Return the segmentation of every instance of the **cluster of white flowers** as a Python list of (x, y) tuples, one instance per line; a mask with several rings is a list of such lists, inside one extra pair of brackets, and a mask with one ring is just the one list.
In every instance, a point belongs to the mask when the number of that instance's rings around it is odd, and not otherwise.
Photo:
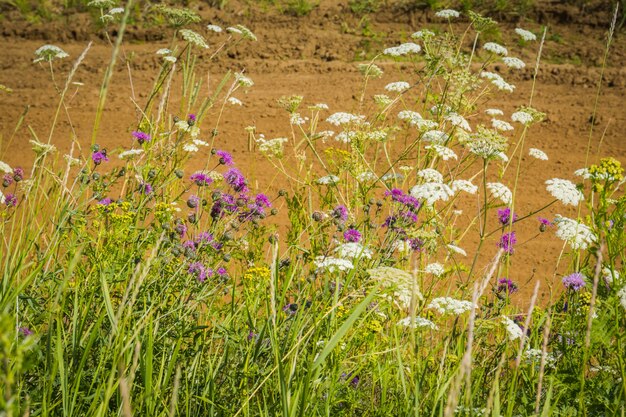
[(582, 192), (576, 188), (575, 184), (568, 180), (553, 178), (545, 182), (547, 185), (546, 189), (549, 191), (552, 196), (564, 204), (569, 205), (577, 206), (580, 201), (584, 200), (584, 196)]
[(500, 131), (510, 131), (514, 129), (512, 125), (505, 121), (500, 120), (498, 119), (492, 118), (491, 120), (493, 128)]
[(490, 116), (499, 116), (504, 115), (504, 113), (501, 109), (491, 108), (485, 111), (486, 114)]
[(260, 138), (255, 141), (258, 145), (260, 152), (268, 156), (275, 157), (282, 157), (284, 150), (284, 144), (289, 140), (286, 138), (278, 138), (267, 140)]
[(315, 111), (328, 110), (329, 108), (329, 106), (325, 103), (318, 103), (314, 105), (309, 107), (311, 110)]
[(361, 173), (359, 173), (356, 177), (357, 181), (362, 182), (368, 182), (375, 181), (379, 178), (373, 172), (369, 171), (365, 171)]
[(419, 317), (415, 317), (412, 321), (410, 316), (405, 318), (398, 321), (397, 325), (410, 328), (428, 328), (432, 330), (437, 330), (438, 328), (433, 322), (425, 318)]
[(424, 29), (417, 31), (412, 34), (411, 37), (415, 39), (425, 39), (436, 36), (434, 35), (436, 34), (432, 31), (427, 29)]
[(317, 183), (323, 185), (333, 185), (339, 182), (339, 177), (338, 177), (334, 175), (329, 175), (322, 177), (317, 180)]
[(502, 60), (505, 65), (510, 68), (517, 69), (523, 69), (526, 65), (521, 59), (514, 57), (504, 57)]
[(548, 157), (546, 153), (539, 149), (535, 148), (530, 148), (529, 151), (529, 155), (534, 158), (541, 160), (548, 160)]
[(237, 72), (234, 74), (236, 82), (240, 85), (240, 86), (248, 88), (253, 86), (254, 84), (253, 80), (239, 72)]
[(127, 159), (131, 159), (138, 155), (142, 154), (144, 151), (141, 149), (132, 149), (121, 152), (118, 157), (123, 160)]
[(169, 55), (173, 52), (170, 49), (166, 48), (162, 48), (158, 50), (157, 50), (156, 54), (159, 55)]
[(298, 113), (295, 112), (290, 115), (290, 123), (293, 125), (300, 126), (306, 123), (309, 119), (308, 117), (303, 117)]
[(314, 259), (314, 264), (316, 267), (318, 272), (328, 271), (329, 272), (346, 271), (354, 268), (353, 263), (349, 260), (339, 258), (319, 256)]
[(69, 57), (69, 54), (68, 54), (60, 48), (54, 45), (43, 45), (35, 51), (36, 60), (35, 58), (33, 62), (36, 63), (43, 61), (49, 62), (55, 59), (61, 59)]
[(512, 121), (527, 125), (533, 122), (533, 117), (530, 113), (523, 111), (517, 111), (519, 112), (514, 112), (511, 116)]
[(333, 114), (326, 119), (327, 122), (333, 125), (338, 126), (345, 124), (357, 124), (361, 123), (365, 120), (365, 116), (361, 115), (355, 115), (350, 113), (342, 112), (338, 112)]
[(203, 49), (208, 49), (209, 46), (203, 36), (189, 29), (180, 29), (179, 33), (184, 40), (193, 45), (199, 47)]
[(503, 46), (497, 43), (493, 42), (488, 42), (484, 44), (483, 49), (484, 49), (497, 55), (504, 56), (506, 56), (508, 53), (507, 49)]
[(513, 340), (520, 339), (524, 334), (523, 330), (512, 320), (505, 316), (502, 316), (501, 319), (502, 324), (504, 325), (508, 335), (509, 340)]
[(625, 310), (626, 308), (626, 287), (625, 285), (617, 294), (618, 298), (620, 299), (620, 303)]
[(256, 36), (251, 30), (244, 26), (239, 24), (233, 27), (228, 27), (226, 30), (227, 32), (235, 34), (240, 35), (244, 38), (253, 41), (257, 41), (257, 37)]
[(439, 263), (430, 263), (432, 264), (428, 264), (425, 268), (425, 272), (428, 273), (432, 274), (438, 277), (444, 274), (445, 271), (443, 266)]
[(471, 127), (466, 119), (462, 116), (455, 112), (450, 112), (445, 118), (445, 120), (449, 121), (453, 126), (456, 126), (466, 131), (471, 132), (472, 131)]
[(6, 163), (2, 161), (0, 161), (0, 171), (7, 173), (12, 173), (13, 171), (13, 169)]
[(461, 15), (458, 11), (451, 9), (445, 9), (439, 11), (435, 13), (435, 16), (440, 18), (449, 19), (457, 18)]
[(454, 194), (453, 190), (448, 185), (440, 183), (425, 183), (414, 186), (410, 191), (410, 194), (414, 197), (420, 200), (424, 200), (425, 204), (431, 206), (438, 201), (448, 201)]
[(446, 142), (449, 138), (448, 134), (442, 131), (438, 130), (430, 130), (425, 132), (422, 136), (422, 141), (432, 142), (436, 144), (441, 144)]
[(229, 104), (234, 105), (242, 106), (243, 104), (243, 102), (237, 98), (233, 97), (229, 97), (227, 101), (228, 101)]
[(447, 247), (450, 251), (461, 255), (463, 256), (467, 256), (467, 254), (465, 250), (457, 246), (452, 244), (448, 244)]
[(186, 120), (179, 120), (179, 121), (175, 123), (175, 127), (179, 129), (180, 131), (185, 132), (189, 134), (191, 138), (195, 138), (199, 135), (200, 131), (199, 127), (195, 125), (191, 126), (189, 124)]
[(337, 141), (344, 143), (351, 143), (353, 139), (357, 137), (358, 133), (359, 132), (351, 131), (343, 131), (336, 135), (334, 139)]
[(395, 47), (386, 48), (383, 52), (386, 55), (394, 56), (396, 57), (414, 53), (418, 53), (421, 51), (421, 47), (414, 43), (404, 43)]
[(579, 249), (585, 250), (590, 244), (596, 241), (596, 237), (591, 229), (587, 226), (577, 221), (557, 214), (554, 222), (557, 227), (556, 236), (562, 240), (570, 244), (571, 248), (576, 250)]
[(426, 168), (417, 172), (417, 176), (427, 183), (443, 183), (443, 176), (441, 173), (434, 169), (430, 168)]
[(339, 257), (344, 258), (351, 258), (349, 259), (362, 258), (371, 259), (373, 253), (371, 249), (365, 247), (357, 242), (348, 242), (338, 246), (335, 250), (335, 252)]
[(183, 145), (183, 150), (187, 152), (194, 153), (198, 152), (199, 150), (198, 146), (192, 143), (187, 143)]
[(390, 173), (385, 174), (381, 177), (379, 178), (383, 181), (402, 180), (404, 179), (404, 175), (397, 173), (390, 172)]
[(604, 267), (602, 271), (604, 281), (609, 284), (613, 283), (615, 281), (619, 281), (620, 279), (620, 273), (616, 270), (614, 270), (608, 267)]
[(402, 309), (410, 308), (412, 300), (423, 300), (423, 296), (420, 291), (413, 275), (405, 271), (396, 268), (383, 266), (372, 269), (366, 270), (372, 279), (379, 281), (386, 287), (392, 287), (394, 290), (395, 300)]
[(447, 314), (460, 315), (473, 309), (478, 307), (470, 301), (463, 300), (459, 300), (449, 297), (440, 297), (432, 300), (427, 307), (436, 311), (441, 314)]
[(499, 199), (508, 206), (510, 206), (512, 202), (512, 193), (508, 187), (501, 183), (487, 183), (487, 187), (493, 197)]
[[(541, 361), (543, 354), (542, 350), (538, 349), (528, 348), (524, 353), (524, 357), (525, 363), (529, 364), (538, 365)], [(554, 368), (557, 362), (557, 358), (550, 352), (546, 352), (545, 365), (546, 368)]]
[(471, 181), (467, 180), (463, 180), (461, 179), (459, 180), (454, 180), (451, 184), (451, 188), (453, 191), (455, 193), (459, 191), (463, 191), (468, 193), (471, 194), (475, 194), (478, 190), (478, 186), (474, 185)]
[(223, 31), (222, 27), (219, 26), (214, 24), (208, 24), (206, 28), (207, 30), (212, 31), (218, 33), (222, 32)]
[(527, 30), (520, 28), (516, 28), (515, 31), (523, 40), (528, 41), (533, 41), (537, 39), (535, 34)]
[(436, 144), (432, 144), (434, 145), (429, 145), (425, 146), (425, 149), (430, 150), (432, 149), (442, 160), (446, 161), (452, 159), (453, 159), (457, 160), (458, 158), (457, 154), (451, 149), (442, 145)]
[(500, 90), (510, 92), (514, 92), (515, 86), (507, 82), (498, 74), (492, 72), (486, 71), (482, 71), (480, 75), (483, 78), (490, 80), (490, 82)]
[(410, 88), (410, 84), (408, 82), (400, 81), (398, 82), (393, 82), (388, 84), (384, 87), (386, 91), (401, 93), (404, 91), (408, 90)]

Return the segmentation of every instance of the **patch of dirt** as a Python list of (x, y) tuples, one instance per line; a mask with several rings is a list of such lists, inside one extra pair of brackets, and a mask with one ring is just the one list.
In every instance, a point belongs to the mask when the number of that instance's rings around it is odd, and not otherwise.
[[(424, 12), (403, 13), (396, 10), (383, 11), (370, 17), (366, 26), (339, 1), (324, 2), (308, 16), (299, 18), (262, 11), (234, 1), (226, 11), (202, 8), (203, 22), (224, 25), (245, 24), (259, 37), (258, 43), (244, 42), (226, 50), (215, 59), (209, 60), (211, 52), (201, 53), (196, 67), (204, 77), (203, 92), (210, 93), (227, 70), (244, 70), (256, 83), (246, 94), (236, 94), (244, 103), (244, 107), (226, 106), (220, 118), (221, 105), (214, 108), (201, 125), (205, 135), (217, 128), (216, 147), (232, 152), (243, 171), (252, 175), (260, 188), (275, 193), (281, 186), (280, 177), (267, 162), (248, 151), (247, 126), (253, 126), (268, 138), (289, 136), (291, 132), (287, 113), (278, 106), (277, 99), (284, 95), (299, 94), (305, 97), (304, 105), (326, 102), (331, 111), (357, 111), (362, 78), (358, 72), (356, 60), (372, 57), (383, 48), (405, 40), (417, 29), (440, 27), (431, 14)], [(596, 162), (599, 156), (614, 156), (626, 165), (626, 142), (623, 128), (626, 124), (626, 43), (622, 34), (618, 33), (611, 47), (606, 68), (601, 68), (610, 18), (606, 10), (582, 14), (553, 1), (535, 12), (540, 22), (548, 27), (541, 65), (535, 85), (532, 79), (532, 67), (515, 74), (504, 68), (496, 68), (516, 85), (515, 93), (498, 96), (497, 106), (509, 114), (528, 102), (533, 90), (533, 106), (549, 115), (544, 122), (530, 130), (524, 146), (541, 148), (550, 156), (549, 162), (526, 161), (520, 179), (516, 211), (523, 215), (549, 202), (543, 181), (552, 177), (573, 178), (573, 172), (585, 164), (587, 144), (592, 141), (590, 162)], [(19, 19), (2, 21), (0, 42), (3, 52), (0, 68), (0, 83), (12, 89), (12, 93), (0, 92), (0, 159), (14, 166), (28, 166), (32, 161), (29, 127), (43, 141), (47, 140), (58, 102), (47, 67), (32, 63), (34, 50), (45, 43), (56, 44), (68, 52), (73, 59), (79, 56), (89, 40), (94, 42), (77, 72), (66, 102), (67, 109), (62, 108), (51, 140), (64, 155), (74, 136), (86, 149), (89, 145), (100, 86), (112, 50), (101, 34), (95, 33), (88, 15), (83, 13), (46, 25), (29, 25)], [(169, 45), (170, 33), (161, 29), (131, 27), (109, 90), (98, 142), (110, 149), (130, 146), (130, 135), (140, 117), (137, 108), (142, 106), (155, 81), (161, 63), (155, 51)], [(510, 277), (519, 283), (541, 279), (544, 295), (548, 296), (561, 243), (551, 232), (537, 237), (537, 223), (532, 219), (518, 227), (519, 248), (511, 261), (515, 269)], [(384, 78), (368, 84), (367, 95), (378, 94), (387, 83), (412, 77), (408, 64), (386, 62)], [(531, 22), (512, 22), (501, 25), (497, 40), (517, 51), (514, 27), (521, 26), (541, 34), (541, 25)], [(73, 63), (66, 61), (54, 64), (56, 81), (62, 86)], [(576, 218), (574, 210), (555, 204), (544, 217), (558, 213)], [(525, 48), (520, 58), (529, 63), (534, 62), (538, 43)], [(202, 167), (208, 151), (202, 151), (193, 158), (193, 168)], [(212, 45), (219, 45), (227, 35), (207, 35)], [(452, 26), (460, 34), (468, 24), (461, 22)], [(601, 73), (604, 81), (596, 104), (596, 95)], [(590, 120), (595, 108), (597, 115), (592, 134)], [(16, 126), (23, 114), (24, 120), (16, 131)], [(181, 81), (179, 73), (173, 82)], [(483, 116), (476, 115), (471, 123)]]

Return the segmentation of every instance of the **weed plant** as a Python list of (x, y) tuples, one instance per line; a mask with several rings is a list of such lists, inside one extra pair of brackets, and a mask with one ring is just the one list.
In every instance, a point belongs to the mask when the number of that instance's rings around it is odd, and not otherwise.
[[(269, 139), (250, 127), (250, 149), (266, 158), (284, 178), (282, 191), (270, 196), (253, 190), (245, 168), (220, 148), (219, 124), (224, 106), (241, 104), (237, 93), (253, 87), (254, 81), (243, 73), (228, 73), (211, 95), (205, 95), (195, 71), (197, 51), (208, 49), (206, 37), (222, 37), (211, 57), (237, 42), (256, 42), (256, 36), (242, 25), (224, 29), (211, 24), (204, 34), (185, 28), (197, 18), (181, 9), (161, 8), (163, 17), (177, 32), (169, 48), (158, 51), (163, 63), (126, 148), (109, 150), (96, 122), (90, 144), (76, 142), (62, 158), (50, 139), (33, 138), (34, 165), (27, 170), (2, 163), (0, 322), (0, 415), (103, 416), (115, 415), (292, 416), (437, 416), (624, 415), (626, 399), (626, 303), (624, 175), (620, 162), (610, 157), (591, 161), (567, 179), (546, 178), (546, 204), (522, 214), (517, 198), (527, 172), (526, 155), (541, 165), (549, 156), (529, 144), (544, 113), (533, 107), (533, 94), (509, 116), (498, 108), (498, 97), (516, 89), (504, 77), (526, 65), (503, 46), (482, 38), (497, 23), (471, 12), (468, 29), (459, 34), (444, 24), (459, 15), (455, 10), (438, 11), (444, 30), (415, 32), (411, 42), (388, 48), (370, 62), (358, 65), (364, 79), (357, 106), (351, 112), (335, 111), (295, 95), (281, 99), (292, 132), (286, 137)], [(523, 223), (535, 224), (538, 238), (553, 233), (564, 242), (553, 272), (545, 272), (522, 311), (511, 302), (523, 284), (515, 281), (517, 230)], [(53, 130), (73, 76), (90, 49), (77, 58), (63, 85), (55, 61), (70, 58), (62, 49), (47, 44), (36, 51), (36, 62), (51, 73), (59, 99)], [(371, 79), (385, 76), (381, 61), (410, 63), (413, 69), (371, 96)], [(533, 73), (537, 73), (544, 39), (518, 28), (526, 46), (538, 51)], [(577, 208), (576, 217), (541, 218), (547, 206)], [(552, 281), (562, 285), (546, 304), (537, 304), (538, 289)], [(209, 150), (204, 169), (193, 173), (186, 168), (202, 149)], [(114, 66), (129, 8), (122, 15), (109, 72)], [(104, 109), (109, 80), (105, 75), (96, 120)], [(275, 216), (283, 216), (289, 227), (276, 228)], [(181, 86), (173, 83), (173, 74), (182, 74)], [(497, 64), (507, 68), (502, 74), (492, 70)], [(209, 108), (218, 112), (217, 120), (208, 117)], [(179, 87), (181, 100), (170, 97)]]

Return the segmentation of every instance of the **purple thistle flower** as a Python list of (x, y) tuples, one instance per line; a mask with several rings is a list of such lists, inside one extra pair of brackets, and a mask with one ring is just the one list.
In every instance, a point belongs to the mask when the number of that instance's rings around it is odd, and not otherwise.
[(195, 251), (196, 247), (197, 246), (195, 242), (190, 240), (188, 240), (182, 243), (183, 248), (193, 250), (191, 251)]
[(343, 205), (339, 205), (333, 209), (332, 214), (333, 217), (340, 220), (345, 222), (348, 218), (348, 212), (347, 208)]
[(188, 114), (188, 121), (195, 122), (196, 122), (196, 115), (194, 114)]
[(269, 198), (264, 194), (260, 193), (255, 196), (255, 203), (256, 205), (262, 207), (269, 208), (271, 207), (271, 203)]
[(385, 197), (391, 196), (392, 201), (398, 202), (404, 205), (408, 208), (412, 210), (417, 210), (420, 206), (420, 202), (414, 197), (408, 194), (406, 194), (400, 189), (395, 188), (385, 192)]
[(198, 206), (200, 202), (200, 198), (198, 196), (192, 195), (188, 198), (187, 202), (187, 206), (192, 209), (197, 207)]
[(24, 170), (20, 167), (15, 167), (13, 171), (13, 179), (17, 182), (23, 180), (24, 174)]
[(18, 200), (15, 194), (11, 193), (9, 193), (5, 195), (5, 201), (4, 201), (7, 207), (14, 207), (17, 205), (18, 201)]
[(508, 295), (515, 293), (518, 289), (517, 285), (511, 280), (508, 278), (502, 278), (498, 280), (498, 283), (497, 292), (500, 293), (504, 292)]
[(174, 229), (182, 239), (184, 237), (187, 231), (188, 230), (186, 225), (185, 224), (181, 222), (182, 223), (177, 223)]
[(359, 242), (362, 236), (362, 234), (356, 229), (351, 228), (347, 230), (346, 230), (343, 235), (346, 242)]
[(132, 134), (133, 138), (137, 140), (140, 145), (146, 142), (150, 142), (151, 140), (151, 135), (147, 133), (140, 131), (133, 131)]
[(210, 185), (213, 181), (208, 175), (201, 172), (197, 172), (193, 174), (192, 174), (190, 178), (190, 180), (194, 181), (196, 185), (200, 187), (202, 186), (206, 186)]
[(251, 341), (257, 337), (258, 335), (251, 330), (250, 330), (247, 337), (247, 341)]
[(235, 168), (231, 168), (223, 175), (226, 181), (236, 192), (240, 192), (244, 193), (248, 191), (245, 178), (239, 170)]
[(92, 159), (94, 163), (96, 166), (100, 164), (104, 161), (109, 161), (108, 157), (107, 157), (106, 153), (105, 153), (101, 151), (97, 151), (92, 153)]
[(543, 232), (545, 231), (547, 227), (551, 227), (554, 224), (547, 219), (542, 217), (538, 217), (538, 218), (540, 225), (540, 231)]
[(216, 272), (220, 277), (221, 278), (226, 278), (228, 277), (228, 273), (226, 269), (223, 267), (221, 267), (217, 269)]
[(501, 236), (500, 240), (497, 245), (498, 247), (503, 249), (506, 253), (511, 254), (513, 254), (514, 250), (514, 246), (517, 242), (516, 236), (514, 231), (509, 233), (505, 233)]
[(295, 315), (297, 312), (298, 308), (298, 304), (294, 303), (287, 303), (282, 309), (282, 311), (289, 315)]
[(199, 247), (209, 243), (213, 241), (214, 237), (211, 233), (207, 232), (202, 232), (200, 233), (199, 233), (194, 242), (195, 242), (195, 246)]
[(188, 273), (196, 278), (199, 282), (203, 282), (206, 280), (207, 276), (207, 271), (205, 267), (202, 263), (198, 262), (194, 262), (189, 265), (188, 269)]
[(30, 336), (34, 334), (34, 332), (27, 327), (21, 327), (20, 326), (19, 331), (22, 335), (26, 337)]
[(562, 281), (566, 289), (569, 289), (577, 292), (586, 285), (583, 274), (579, 272), (575, 272), (563, 278)]
[(227, 152), (222, 150), (218, 150), (217, 152), (216, 150), (216, 154), (219, 158), (219, 163), (227, 166), (231, 166), (234, 164), (233, 159), (231, 154)]
[(424, 242), (422, 239), (418, 238), (412, 238), (414, 239), (409, 239), (409, 245), (413, 251), (420, 252), (423, 248)]
[(139, 186), (139, 191), (145, 194), (146, 195), (152, 194), (153, 192), (153, 188), (151, 184), (146, 182), (142, 182)]
[(14, 179), (13, 180), (13, 175), (9, 173), (6, 173), (3, 177), (3, 187), (8, 187), (13, 183)]
[(112, 199), (107, 197), (107, 198), (102, 199), (97, 202), (98, 205), (107, 206), (108, 206), (112, 203)]
[(511, 214), (511, 209), (509, 207), (502, 209), (498, 209), (497, 214), (498, 214), (498, 218), (501, 224), (504, 225), (508, 225), (515, 222), (518, 218), (517, 214), (513, 213), (512, 217)]

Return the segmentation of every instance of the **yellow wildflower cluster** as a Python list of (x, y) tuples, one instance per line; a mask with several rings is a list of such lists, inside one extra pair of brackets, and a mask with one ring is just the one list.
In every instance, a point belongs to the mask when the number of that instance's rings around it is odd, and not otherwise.
[(256, 266), (250, 268), (245, 272), (244, 277), (245, 280), (260, 280), (262, 281), (269, 280), (271, 275), (271, 271), (268, 267), (264, 266)]
[(610, 182), (620, 181), (624, 178), (623, 175), (624, 170), (622, 167), (620, 162), (614, 158), (610, 157), (608, 158), (604, 158), (601, 160), (599, 165), (592, 165), (589, 169), (589, 173), (592, 179), (603, 180)]

